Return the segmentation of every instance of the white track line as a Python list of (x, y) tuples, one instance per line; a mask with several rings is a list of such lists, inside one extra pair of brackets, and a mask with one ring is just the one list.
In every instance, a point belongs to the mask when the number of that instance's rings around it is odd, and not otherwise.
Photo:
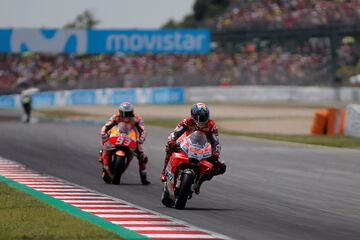
[(37, 181), (41, 182), (50, 180), (54, 181), (54, 178), (46, 177), (39, 175), (27, 175), (9, 174), (1, 174), (4, 176), (11, 179), (18, 180), (24, 179), (26, 181)]
[(71, 194), (76, 193), (86, 193), (97, 194), (95, 193), (90, 192), (87, 190), (83, 189), (69, 188), (65, 189), (53, 188), (42, 188), (32, 187), (38, 191), (40, 191), (49, 194), (54, 193), (67, 193)]
[(173, 239), (177, 238), (186, 239), (186, 238), (193, 239), (212, 239), (217, 238), (217, 237), (209, 235), (191, 234), (142, 234), (144, 235), (151, 238), (156, 238)]
[(106, 208), (129, 208), (129, 206), (127, 205), (118, 205), (110, 204), (112, 205), (108, 204), (110, 205), (102, 204), (88, 204), (74, 203), (76, 204), (71, 204), (79, 208), (84, 209), (88, 209), (93, 207), (97, 207), (97, 208), (101, 209), (101, 207)]
[(159, 218), (163, 218), (163, 217), (146, 213), (144, 214), (129, 215), (121, 214), (94, 214), (96, 215), (103, 218), (155, 218), (153, 219)]
[(165, 230), (172, 231), (192, 231), (195, 229), (189, 228), (189, 229), (182, 227), (155, 227), (149, 226), (151, 227), (126, 227), (129, 229), (134, 231), (141, 230), (152, 230), (167, 231)]
[[(29, 187), (36, 189), (51, 190), (57, 189), (55, 190), (61, 190), (61, 189), (65, 191), (66, 190), (77, 189), (73, 187), (75, 186), (67, 185), (63, 185), (63, 186), (59, 184), (60, 185), (41, 185), (41, 186), (39, 185), (25, 184), (26, 185)], [(80, 190), (79, 188), (78, 190)]]
[(62, 196), (66, 197), (75, 196), (89, 196), (87, 197), (92, 196), (94, 197), (99, 196), (94, 193), (82, 192), (83, 193), (79, 192), (51, 192), (43, 191), (43, 193), (53, 196)]
[(117, 214), (124, 213), (143, 213), (143, 211), (141, 210), (128, 210), (124, 209), (124, 210), (119, 209), (115, 210), (104, 210), (98, 209), (94, 210), (88, 209), (82, 209), (83, 211), (90, 212), (95, 214), (97, 213), (101, 213), (106, 212), (110, 214), (114, 214), (119, 213)]
[(182, 225), (177, 223), (170, 221), (158, 221), (154, 222), (144, 221), (111, 221), (112, 223), (120, 225), (145, 225), (143, 224), (150, 225), (175, 225), (173, 224)]
[(85, 202), (94, 204), (95, 203), (103, 204), (104, 202), (105, 204), (112, 203), (116, 204), (118, 203), (111, 200), (105, 200), (107, 201), (103, 200), (102, 201), (100, 200), (85, 200), (87, 201), (79, 200), (62, 200), (65, 202), (74, 205), (72, 204), (81, 203), (85, 203)]
[(81, 199), (86, 201), (91, 200), (89, 201), (105, 200), (112, 201), (105, 197), (99, 196), (53, 196), (56, 198), (62, 200), (73, 200), (71, 199), (76, 200)]

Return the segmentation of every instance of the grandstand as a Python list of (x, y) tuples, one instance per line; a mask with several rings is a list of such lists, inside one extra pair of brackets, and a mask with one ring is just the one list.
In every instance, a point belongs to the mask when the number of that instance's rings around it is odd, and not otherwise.
[(356, 1), (322, 1), (299, 0), (287, 1), (283, 0), (273, 1), (268, 0), (254, 1), (236, 0), (231, 2), (227, 10), (218, 16), (203, 20), (195, 26), (205, 26), (211, 29), (213, 44), (210, 54), (161, 54), (157, 53), (143, 54), (40, 54), (29, 52), (21, 54), (0, 54), (0, 94), (14, 93), (24, 86), (30, 85), (45, 90), (122, 87), (185, 86), (203, 86), (264, 85), (329, 86), (336, 84), (349, 85), (348, 79), (360, 72), (359, 52), (360, 30), (356, 25), (360, 15), (360, 3)]
[(291, 0), (293, 1), (281, 0), (275, 1), (271, 0), (251, 1), (245, 0), (235, 0), (226, 12), (217, 18), (208, 20), (208, 23), (219, 29), (230, 28), (252, 28), (256, 27), (275, 28), (284, 28), (289, 29), (293, 28), (314, 27), (328, 25), (334, 25), (353, 24), (360, 19), (360, 2), (356, 0), (318, 0), (314, 1), (310, 0)]

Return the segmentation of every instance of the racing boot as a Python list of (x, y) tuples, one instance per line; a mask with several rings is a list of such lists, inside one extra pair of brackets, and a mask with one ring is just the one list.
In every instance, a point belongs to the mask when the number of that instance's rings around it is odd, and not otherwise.
[(169, 149), (168, 151), (168, 146), (166, 146), (166, 155), (164, 161), (164, 165), (163, 169), (161, 173), (161, 180), (162, 182), (166, 182), (166, 177), (165, 173), (166, 167), (170, 159), (171, 153)]
[(103, 150), (101, 149), (98, 154), (98, 162), (102, 163), (103, 161), (103, 156), (102, 158), (103, 154)]
[(200, 188), (203, 181), (204, 180), (200, 179), (198, 184), (195, 186), (194, 191), (198, 196), (200, 192)]
[(162, 171), (161, 176), (161, 182), (166, 182), (165, 167)]
[(147, 178), (147, 173), (144, 171), (140, 171), (140, 175), (141, 183), (144, 185), (149, 185), (151, 183)]
[(146, 165), (148, 161), (148, 157), (142, 152), (139, 152), (137, 156), (138, 157), (139, 165), (139, 171), (141, 182), (143, 185), (147, 185), (151, 183), (150, 182), (149, 180), (148, 182), (146, 170)]
[(208, 177), (203, 175), (201, 176), (200, 177), (197, 183), (194, 188), (194, 191), (198, 196), (200, 192), (200, 188), (202, 184), (205, 180), (211, 180), (212, 178), (213, 177)]

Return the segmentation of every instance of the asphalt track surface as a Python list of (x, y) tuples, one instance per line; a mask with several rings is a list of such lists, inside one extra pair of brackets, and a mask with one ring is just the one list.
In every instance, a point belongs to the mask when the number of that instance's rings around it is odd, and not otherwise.
[(148, 166), (149, 175), (152, 185), (142, 186), (139, 179), (136, 161), (133, 161), (130, 167), (123, 177), (121, 185), (106, 185), (99, 176), (100, 166), (96, 159), (99, 146), (98, 132), (101, 126), (89, 125), (61, 124), (47, 123), (25, 124), (18, 122), (0, 122), (0, 156), (17, 161), (37, 171), (55, 176), (92, 189), (185, 221), (196, 226), (227, 235), (235, 239), (327, 239), (360, 239), (360, 151), (283, 143), (228, 136), (220, 136), (223, 149), (222, 156), (229, 166), (225, 175), (214, 178), (211, 182), (205, 182), (199, 196), (195, 196), (189, 201), (185, 210), (180, 210), (165, 208), (160, 201), (162, 186), (159, 180), (163, 159), (164, 143), (170, 130), (148, 126), (148, 136), (145, 146), (146, 153), (151, 157)]

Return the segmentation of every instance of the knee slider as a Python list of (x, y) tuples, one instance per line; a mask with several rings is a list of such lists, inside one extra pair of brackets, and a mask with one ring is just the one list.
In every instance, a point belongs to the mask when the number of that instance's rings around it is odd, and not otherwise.
[(139, 156), (139, 161), (142, 163), (146, 164), (148, 161), (148, 159), (147, 155), (146, 155), (143, 153), (142, 152)]

